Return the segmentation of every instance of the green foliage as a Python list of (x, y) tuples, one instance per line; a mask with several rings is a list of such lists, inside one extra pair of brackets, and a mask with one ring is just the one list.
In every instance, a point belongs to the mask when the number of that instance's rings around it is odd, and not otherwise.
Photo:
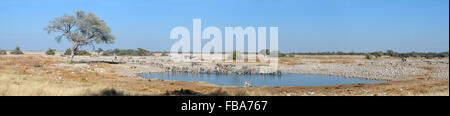
[(269, 55), (270, 54), (270, 50), (266, 49), (263, 49), (259, 51), (259, 54), (261, 54), (265, 56)]
[(370, 53), (372, 55), (376, 57), (377, 58), (378, 58), (384, 55), (385, 54), (381, 51), (379, 51)]
[(39, 64), (34, 64), (33, 67), (38, 67), (36, 68), (43, 67), (43, 65)]
[(60, 33), (60, 35), (55, 38), (59, 43), (63, 37), (70, 41), (74, 43), (74, 48), (78, 48), (80, 46), (84, 46), (102, 43), (110, 44), (114, 43), (115, 37), (111, 34), (111, 30), (102, 19), (98, 18), (95, 14), (91, 13), (86, 13), (83, 11), (75, 11), (75, 15), (65, 15), (58, 17), (53, 20), (49, 21), (49, 24), (43, 29), (49, 33)]
[(295, 54), (289, 54), (288, 57), (295, 57)]
[(285, 57), (288, 55), (284, 54), (280, 53), (282, 52), (276, 51), (271, 51), (269, 55), (271, 57)]
[[(55, 40), (59, 42), (64, 38), (68, 40), (72, 44), (72, 48), (76, 50), (83, 46), (90, 46), (94, 47), (94, 44), (102, 44), (100, 43), (110, 44), (114, 43), (115, 37), (111, 34), (111, 30), (102, 19), (98, 18), (95, 14), (91, 13), (86, 13), (83, 11), (75, 11), (75, 15), (65, 15), (57, 17), (50, 21), (48, 25), (43, 29), (49, 33), (57, 33), (61, 35), (56, 36)], [(86, 55), (91, 53), (84, 51), (75, 51), (71, 51), (76, 53), (74, 55), (80, 54), (84, 54)], [(71, 56), (69, 60), (72, 62), (74, 56)]]
[(49, 48), (46, 52), (45, 54), (48, 55), (55, 55), (56, 50), (52, 49)]
[(238, 51), (234, 51), (233, 50), (232, 55), (228, 56), (229, 59), (238, 60), (239, 60), (243, 59), (243, 55)]
[(16, 55), (23, 54), (23, 52), (19, 49), (21, 48), (17, 46), (15, 49), (16, 50), (11, 51), (10, 54), (15, 54)]
[(164, 53), (166, 52), (160, 54), (162, 55), (159, 56), (169, 56), (168, 53)]
[(75, 55), (91, 55), (91, 53), (85, 50), (79, 50), (81, 51), (77, 51), (76, 50)]
[(142, 48), (138, 48), (137, 50), (130, 49), (126, 49), (122, 50), (120, 49), (108, 50), (103, 52), (103, 55), (108, 56), (113, 56), (114, 54), (120, 56), (153, 56), (154, 54), (149, 51)]
[(67, 49), (64, 54), (65, 55), (71, 55), (72, 52), (71, 49)]
[(370, 59), (368, 60), (372, 59), (372, 55), (368, 54), (365, 55), (366, 59)]
[(102, 48), (99, 48), (95, 51), (99, 54), (104, 51)]
[(385, 54), (386, 55), (393, 57), (397, 55), (396, 54), (393, 50), (387, 50)]
[[(84, 56), (88, 55), (91, 55), (91, 53), (85, 50), (77, 50), (75, 53), (75, 55), (86, 55)], [(66, 50), (64, 54), (65, 55), (71, 55), (72, 52), (70, 48)]]
[(8, 53), (4, 50), (0, 50), (0, 55), (6, 55)]

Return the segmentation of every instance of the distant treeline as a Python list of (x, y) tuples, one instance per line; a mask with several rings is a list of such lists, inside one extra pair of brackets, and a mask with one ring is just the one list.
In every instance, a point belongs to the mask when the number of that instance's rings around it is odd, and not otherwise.
[(317, 52), (299, 53), (289, 53), (287, 54), (302, 55), (372, 55), (378, 57), (384, 56), (399, 57), (403, 58), (412, 57), (434, 58), (444, 58), (449, 56), (449, 52), (406, 52), (404, 53), (396, 52), (392, 50), (388, 50), (385, 52), (381, 51), (365, 53), (366, 52)]
[(129, 49), (120, 49), (108, 50), (103, 52), (102, 55), (107, 56), (111, 56), (115, 55), (122, 56), (153, 56), (154, 54), (149, 51), (142, 48), (138, 48), (137, 50)]

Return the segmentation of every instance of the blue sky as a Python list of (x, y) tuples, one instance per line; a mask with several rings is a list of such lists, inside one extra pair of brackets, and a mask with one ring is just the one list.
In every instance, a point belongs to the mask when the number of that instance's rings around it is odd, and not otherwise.
[(170, 47), (175, 41), (169, 39), (170, 30), (177, 26), (184, 26), (192, 29), (192, 18), (202, 18), (202, 28), (210, 26), (216, 26), (222, 29), (223, 33), (226, 26), (252, 26), (279, 27), (279, 49), (283, 52), (351, 51), (363, 52), (392, 49), (403, 52), (413, 51), (426, 52), (430, 51), (439, 52), (449, 50), (449, 0), (443, 0), (207, 0), (84, 0), (0, 0), (0, 49), (13, 49), (18, 46), (25, 50), (44, 50), (51, 48), (62, 50), (69, 48), (70, 44), (66, 42), (58, 43), (54, 40), (55, 34), (48, 34), (42, 29), (50, 20), (64, 14), (71, 14), (78, 9), (93, 13), (102, 19), (112, 28), (112, 33), (118, 38), (114, 45), (103, 45), (97, 46), (105, 49), (122, 48), (144, 48), (153, 51), (169, 51)]

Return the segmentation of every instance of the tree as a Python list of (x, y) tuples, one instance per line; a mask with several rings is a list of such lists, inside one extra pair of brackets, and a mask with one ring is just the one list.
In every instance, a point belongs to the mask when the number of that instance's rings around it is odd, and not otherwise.
[(55, 51), (57, 50), (51, 49), (50, 48), (46, 51), (46, 55), (55, 55)]
[(371, 58), (372, 60), (372, 55), (368, 54), (365, 55), (366, 59), (370, 60)]
[(100, 56), (100, 55), (104, 50), (102, 48), (98, 48), (96, 51), (98, 56)]
[(17, 46), (15, 49), (16, 50), (11, 51), (10, 54), (15, 54), (16, 55), (23, 54), (23, 52), (19, 49), (21, 48)]
[(102, 19), (98, 18), (95, 14), (91, 13), (87, 13), (86, 15), (84, 11), (76, 11), (74, 15), (65, 15), (58, 17), (48, 22), (50, 23), (43, 29), (49, 33), (60, 33), (55, 39), (58, 43), (64, 38), (68, 40), (71, 43), (72, 47), (70, 48), (71, 52), (70, 58), (70, 62), (72, 62), (76, 52), (80, 47), (85, 46), (90, 46), (95, 47), (94, 44), (99, 44), (103, 43), (108, 44), (114, 44), (115, 37), (111, 34), (111, 30)]
[(0, 55), (6, 55), (8, 53), (4, 50), (0, 50)]
[(259, 54), (261, 54), (265, 56), (269, 55), (270, 53), (271, 52), (267, 49), (261, 49), (259, 52)]
[(387, 55), (392, 57), (396, 55), (396, 53), (392, 50), (387, 50), (386, 52), (386, 56)]
[(232, 55), (228, 56), (229, 59), (238, 60), (244, 59), (243, 58), (243, 57), (241, 53), (239, 52), (241, 51), (234, 51), (233, 50)]
[(381, 51), (376, 51), (378, 52), (373, 52), (372, 55), (373, 55), (377, 58), (382, 57), (383, 56), (383, 52)]

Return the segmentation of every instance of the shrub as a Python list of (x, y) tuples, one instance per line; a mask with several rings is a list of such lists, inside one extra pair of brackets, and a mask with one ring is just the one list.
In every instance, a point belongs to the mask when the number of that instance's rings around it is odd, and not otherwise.
[[(89, 52), (85, 50), (80, 50), (82, 51), (78, 50), (76, 52), (75, 50), (75, 55), (91, 55), (90, 52)], [(70, 48), (65, 51), (64, 55), (71, 55), (72, 52)]]
[(243, 59), (243, 55), (238, 51), (234, 51), (233, 50), (232, 55), (228, 56), (229, 59), (238, 60), (239, 60)]
[(295, 55), (293, 54), (289, 54), (288, 57), (295, 57)]
[(46, 51), (46, 55), (55, 55), (55, 51), (57, 51), (53, 49), (49, 49)]
[(368, 60), (372, 59), (372, 55), (368, 54), (365, 55), (366, 59), (370, 59)]
[(81, 51), (77, 51), (76, 50), (75, 55), (90, 55), (92, 54), (88, 51), (84, 50), (79, 50)]
[(161, 53), (160, 57), (161, 56), (169, 56), (168, 53)]
[(387, 50), (385, 54), (386, 55), (393, 57), (399, 57), (399, 53), (395, 52), (392, 50)]
[(67, 49), (64, 53), (64, 55), (71, 55), (72, 52), (71, 49)]
[(271, 52), (267, 49), (263, 49), (259, 51), (259, 54), (261, 54), (265, 56), (269, 55), (270, 53)]
[(23, 54), (23, 52), (19, 49), (21, 48), (17, 46), (15, 49), (16, 50), (11, 51), (10, 54), (15, 54), (16, 55)]
[(276, 56), (280, 57), (284, 57), (287, 55), (283, 54), (282, 54), (278, 51), (271, 51), (269, 55), (271, 57), (278, 57)]
[(377, 58), (381, 57), (384, 53), (382, 51), (379, 51), (371, 53), (371, 55), (375, 56)]
[(36, 68), (43, 67), (43, 65), (39, 64), (34, 64), (33, 67), (38, 67)]
[(8, 53), (4, 50), (0, 50), (0, 55), (6, 55)]
[(120, 49), (108, 50), (104, 52), (103, 51), (103, 55), (108, 56), (113, 56), (114, 54), (120, 56), (153, 56), (154, 54), (149, 51), (142, 48), (138, 48), (137, 50), (130, 49), (126, 49), (122, 50)]
[(98, 48), (96, 51), (99, 56), (104, 50), (102, 48)]

